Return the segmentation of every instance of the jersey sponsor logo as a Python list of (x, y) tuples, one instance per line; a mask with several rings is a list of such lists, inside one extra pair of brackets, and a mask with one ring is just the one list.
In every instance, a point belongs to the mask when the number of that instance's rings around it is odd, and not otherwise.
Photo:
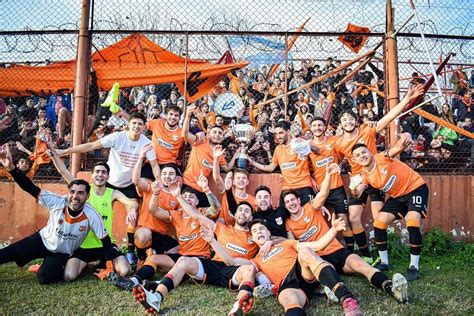
[(272, 250), (266, 255), (264, 256), (262, 261), (265, 262), (269, 260), (274, 256), (283, 251), (283, 247), (279, 246), (281, 247), (277, 247)]
[(318, 230), (319, 229), (315, 226), (311, 226), (306, 233), (305, 233), (299, 237), (299, 241), (304, 242), (310, 239)]
[(285, 170), (292, 169), (296, 167), (296, 162), (290, 162), (288, 163), (284, 163), (280, 164), (280, 168), (281, 170)]
[(283, 219), (280, 217), (279, 217), (275, 219), (276, 224), (278, 225), (282, 225), (283, 223)]
[(77, 235), (70, 233), (65, 233), (60, 227), (56, 228), (56, 235), (61, 238), (67, 240), (75, 240), (77, 239)]
[(169, 149), (173, 149), (173, 145), (165, 141), (160, 138), (157, 138), (156, 140), (159, 145), (165, 148)]
[(320, 160), (316, 162), (316, 167), (318, 167), (319, 168), (324, 166), (334, 161), (334, 157), (333, 156), (329, 156), (331, 157), (328, 157), (324, 159)]
[(199, 234), (198, 233), (194, 233), (192, 234), (187, 236), (183, 235), (179, 235), (178, 238), (178, 240), (184, 242), (193, 240), (199, 237)]
[(247, 255), (249, 251), (248, 250), (244, 248), (231, 243), (227, 243), (226, 246), (226, 248), (233, 251), (243, 255)]
[(311, 220), (310, 216), (306, 216), (303, 220), (305, 223), (309, 223)]
[(212, 169), (212, 163), (211, 163), (205, 159), (203, 159), (202, 162), (202, 164), (206, 167), (210, 169)]
[(397, 178), (395, 175), (392, 175), (386, 183), (381, 189), (381, 191), (385, 192), (385, 193), (389, 191), (393, 186), (394, 185)]

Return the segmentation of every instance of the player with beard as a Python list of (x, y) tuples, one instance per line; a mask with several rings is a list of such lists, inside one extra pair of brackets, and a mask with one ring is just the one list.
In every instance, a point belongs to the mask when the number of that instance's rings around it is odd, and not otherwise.
[(387, 193), (390, 197), (384, 204), (374, 223), (374, 229), (375, 239), (381, 260), (380, 266), (387, 270), (389, 266), (387, 244), (387, 227), (396, 219), (405, 220), (409, 236), (410, 254), (410, 262), (406, 277), (410, 282), (419, 278), (419, 262), (422, 244), (422, 237), (420, 229), (421, 219), (426, 217), (429, 194), (428, 187), (420, 175), (404, 163), (393, 157), (397, 156), (412, 143), (410, 133), (400, 134), (400, 138), (395, 146), (382, 153), (372, 154), (364, 144), (356, 144), (353, 148), (354, 161), (363, 168), (361, 182), (352, 189), (353, 196), (358, 196), (370, 185)]
[[(279, 166), (283, 180), (282, 190), (287, 190), (292, 189), (297, 191), (302, 198), (302, 203), (305, 204), (311, 200), (315, 195), (312, 185), (311, 177), (309, 169), (309, 164), (307, 159), (300, 159), (297, 154), (291, 151), (290, 143), (291, 141), (291, 135), (290, 131), (291, 127), (290, 123), (283, 121), (279, 121), (275, 127), (275, 136), (278, 144), (275, 150), (270, 165), (265, 165), (261, 164), (250, 158), (250, 164), (261, 171), (272, 172)], [(280, 207), (284, 204), (282, 199), (280, 199)]]
[(68, 192), (66, 196), (62, 196), (40, 189), (23, 173), (14, 166), (8, 144), (0, 148), (0, 163), (8, 170), (15, 181), (22, 189), (37, 199), (38, 203), (46, 207), (49, 212), (49, 219), (47, 225), (37, 232), (0, 250), (0, 264), (14, 262), (21, 267), (35, 259), (43, 258), (44, 260), (36, 275), (40, 284), (48, 284), (60, 281), (64, 276), (64, 266), (69, 258), (85, 239), (90, 230), (101, 240), (103, 246), (105, 259), (109, 261), (114, 259), (114, 252), (111, 241), (100, 215), (86, 202), (90, 191), (90, 186), (85, 180), (79, 179), (74, 180), (68, 184)]
[[(339, 164), (337, 155), (334, 150), (334, 145), (340, 137), (327, 135), (325, 133), (327, 129), (327, 124), (324, 118), (320, 117), (314, 117), (311, 123), (311, 131), (314, 135), (310, 146), (317, 147), (316, 153), (311, 152), (309, 156), (313, 169), (313, 177), (320, 189), (325, 178), (326, 170), (326, 165), (333, 163)], [(329, 189), (329, 194), (325, 201), (324, 206), (332, 210), (346, 222), (346, 230), (342, 232), (347, 249), (353, 249), (354, 245), (354, 238), (350, 226), (348, 215), (347, 197), (345, 192), (341, 175), (338, 173), (333, 175)]]
[[(285, 204), (291, 215), (285, 222), (289, 234), (292, 239), (296, 239), (302, 242), (310, 242), (319, 240), (323, 236), (330, 230), (320, 210), (329, 194), (330, 189), (331, 178), (340, 172), (338, 165), (334, 163), (326, 166), (326, 175), (321, 186), (321, 189), (311, 203), (301, 206), (300, 200), (298, 194), (294, 191), (290, 190), (283, 193)], [(408, 292), (407, 280), (399, 273), (394, 274), (392, 281), (384, 274), (364, 261), (357, 255), (352, 253), (343, 247), (337, 239), (333, 239), (327, 247), (316, 252), (320, 258), (330, 263), (338, 273), (349, 274), (356, 273), (361, 274), (367, 278), (373, 285), (380, 289), (384, 290), (402, 303), (407, 302)]]
[[(181, 208), (175, 211), (171, 210), (164, 210), (158, 206), (158, 201), (162, 186), (159, 182), (155, 181), (151, 186), (152, 192), (148, 211), (154, 216), (166, 222), (170, 222), (173, 226), (176, 232), (176, 237), (178, 241), (178, 253), (155, 254), (148, 256), (143, 266), (129, 279), (116, 276), (112, 283), (119, 288), (126, 290), (132, 290), (134, 286), (154, 277), (157, 271), (168, 272), (175, 264), (181, 256), (210, 258), (210, 247), (205, 241), (200, 238), (200, 222), (181, 210)], [(185, 206), (191, 208), (196, 209), (199, 202), (196, 191), (189, 187), (181, 189), (181, 184), (177, 181), (168, 184), (168, 190), (173, 197), (177, 200), (181, 207)], [(208, 195), (212, 193), (209, 188), (207, 179), (204, 175), (200, 175), (196, 180), (200, 188)], [(213, 214), (209, 214), (210, 218), (217, 215), (217, 209)], [(200, 209), (208, 211), (209, 209)]]
[[(142, 113), (134, 112), (129, 116), (128, 131), (115, 132), (104, 137), (96, 141), (83, 144), (63, 150), (57, 150), (59, 156), (75, 153), (85, 153), (103, 148), (110, 148), (109, 156), (107, 163), (111, 170), (109, 179), (106, 186), (118, 190), (125, 194), (128, 198), (135, 199), (139, 198), (132, 180), (133, 169), (139, 157), (139, 154), (143, 146), (152, 143), (143, 133), (145, 126), (146, 118)], [(136, 223), (129, 223), (127, 229), (128, 249), (127, 258), (131, 264), (135, 263), (134, 231)], [(147, 152), (147, 159), (150, 163), (155, 179), (159, 179), (160, 169), (154, 151)]]
[[(220, 127), (215, 126), (208, 128), (207, 137), (203, 142), (196, 142), (197, 138), (195, 135), (190, 134), (188, 138), (192, 147), (190, 154), (188, 163), (183, 174), (183, 188), (190, 187), (195, 190), (199, 200), (198, 207), (208, 207), (210, 204), (203, 191), (197, 184), (195, 180), (199, 177), (201, 172), (206, 178), (210, 177), (213, 170), (213, 148), (217, 145), (221, 145), (224, 139), (224, 130)], [(195, 109), (195, 105), (190, 105), (187, 109), (182, 131), (184, 135), (188, 135), (189, 124), (192, 113)], [(226, 172), (230, 171), (233, 167), (233, 162), (231, 161), (228, 165), (223, 155), (219, 157), (219, 166)]]
[(252, 207), (247, 201), (242, 201), (235, 211), (235, 222), (233, 226), (220, 223), (215, 223), (190, 206), (183, 203), (183, 210), (190, 216), (200, 222), (201, 227), (207, 227), (207, 236), (205, 240), (215, 247), (211, 241), (215, 234), (218, 244), (230, 255), (231, 260), (222, 258), (217, 252), (213, 259), (181, 256), (171, 270), (158, 282), (148, 282), (134, 287), (134, 296), (149, 312), (156, 313), (160, 311), (160, 306), (166, 296), (182, 282), (183, 278), (187, 275), (191, 276), (196, 283), (226, 287), (232, 290), (238, 290), (237, 299), (228, 315), (240, 315), (249, 311), (253, 304), (253, 294), (255, 275), (255, 268), (249, 265), (240, 266), (239, 259), (243, 258), (246, 262), (255, 256), (258, 250), (257, 246), (252, 240), (248, 225), (252, 219)]
[[(415, 99), (424, 93), (422, 85), (418, 85), (410, 88), (404, 98), (383, 117), (377, 122), (375, 127), (364, 125), (358, 125), (358, 119), (356, 114), (352, 111), (345, 111), (341, 113), (340, 119), (340, 123), (343, 130), (343, 134), (333, 147), (339, 156), (347, 159), (351, 166), (351, 180), (352, 182), (359, 178), (363, 168), (353, 160), (351, 151), (354, 145), (360, 143), (365, 144), (371, 153), (376, 154), (376, 143), (375, 145), (376, 134), (386, 128), (403, 110), (408, 105), (411, 100)], [(372, 262), (368, 243), (364, 228), (361, 222), (362, 212), (369, 196), (371, 200), (371, 207), (373, 218), (376, 218), (384, 202), (384, 193), (379, 190), (372, 187), (369, 185), (360, 197), (355, 197), (351, 196), (348, 203), (349, 209), (349, 219), (353, 235), (361, 253), (368, 262)]]
[[(109, 177), (109, 166), (104, 162), (96, 162), (93, 167), (91, 172), (92, 186), (87, 202), (100, 214), (107, 230), (112, 233), (112, 226), (114, 214), (113, 205), (113, 201), (117, 201), (133, 211), (130, 211), (127, 217), (127, 222), (135, 222), (136, 210), (140, 205), (134, 200), (127, 198), (122, 192), (106, 187), (106, 183)], [(88, 263), (95, 261), (101, 261), (101, 264), (105, 264), (104, 250), (102, 244), (93, 232), (89, 233), (84, 241), (67, 262), (64, 274), (64, 280), (71, 281), (77, 279)], [(115, 271), (122, 276), (127, 276), (131, 274), (132, 270), (130, 264), (125, 257), (114, 244), (114, 251), (113, 266), (108, 266), (104, 269), (99, 269), (96, 274), (99, 278), (104, 279), (112, 272)], [(48, 143), (49, 153), (56, 168), (66, 182), (71, 183), (75, 179), (57, 154), (51, 143)], [(28, 270), (33, 271), (40, 267), (32, 267)]]
[[(148, 179), (139, 177), (142, 167), (142, 163), (145, 158), (148, 151), (152, 150), (151, 144), (142, 148), (139, 158), (134, 168), (132, 179), (136, 187), (138, 193), (143, 199), (140, 210), (137, 228), (135, 232), (134, 241), (137, 251), (138, 258), (137, 269), (140, 269), (143, 265), (147, 256), (146, 249), (151, 248), (155, 253), (160, 254), (167, 252), (178, 246), (178, 242), (169, 235), (170, 225), (169, 223), (153, 215), (149, 210), (150, 201), (154, 193), (151, 188), (152, 182)], [(161, 187), (157, 192), (158, 207), (165, 210), (178, 210), (179, 206), (178, 202), (169, 192), (168, 187), (170, 183), (174, 182), (179, 174), (179, 170), (175, 164), (169, 163), (160, 165), (161, 173), (160, 177), (161, 183)]]

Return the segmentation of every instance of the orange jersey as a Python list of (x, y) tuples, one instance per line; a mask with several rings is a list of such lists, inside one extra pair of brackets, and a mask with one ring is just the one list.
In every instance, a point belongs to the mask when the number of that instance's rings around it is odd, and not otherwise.
[[(218, 222), (216, 223), (215, 234), (218, 242), (232, 257), (239, 258), (252, 259), (257, 253), (259, 249), (258, 245), (252, 240), (250, 231), (244, 231), (236, 229), (234, 226), (226, 225)], [(217, 252), (213, 259), (214, 260), (219, 261), (223, 261)]]
[(185, 138), (181, 134), (183, 129), (178, 127), (174, 130), (168, 129), (165, 125), (166, 120), (163, 118), (159, 119), (155, 119), (147, 122), (146, 126), (148, 130), (152, 131), (152, 136), (151, 140), (156, 154), (158, 164), (175, 163), (177, 162), (178, 155), (180, 150), (185, 142)]
[(363, 177), (363, 183), (368, 184), (388, 194), (389, 196), (394, 198), (408, 194), (424, 184), (426, 183), (421, 176), (411, 168), (404, 163), (397, 159), (392, 159), (387, 157), (384, 152), (374, 155), (373, 157), (375, 161), (375, 166), (374, 170), (370, 171), (363, 169), (362, 175)]
[[(201, 188), (196, 184), (196, 178), (199, 177), (201, 170), (207, 179), (212, 174), (213, 156), (213, 152), (208, 139), (206, 139), (203, 143), (198, 145), (194, 144), (190, 154), (188, 163), (183, 175), (183, 182), (187, 185), (201, 192), (202, 192)], [(219, 159), (219, 165), (224, 167), (227, 163), (224, 157), (222, 155)]]
[[(138, 220), (138, 226), (143, 227), (149, 228), (153, 231), (161, 233), (166, 235), (169, 229), (170, 224), (156, 217), (149, 212), (149, 206), (150, 200), (153, 194), (151, 188), (151, 181), (148, 181), (147, 188), (145, 191), (138, 190), (138, 194), (143, 198), (140, 209)], [(166, 210), (176, 210), (179, 208), (179, 204), (176, 198), (169, 193), (164, 191), (161, 191), (158, 198), (159, 203), (158, 206)]]
[[(235, 220), (234, 215), (230, 213), (227, 197), (225, 192), (222, 197), (220, 213), (219, 214), (219, 218), (225, 219), (224, 220), (226, 225), (233, 225), (235, 224)], [(234, 194), (234, 198), (235, 198), (237, 204), (238, 204), (242, 201), (246, 201), (250, 203), (255, 211), (257, 207), (254, 196), (253, 196), (249, 194), (248, 193), (246, 198), (241, 198)]]
[(362, 167), (356, 163), (352, 161), (352, 149), (355, 144), (360, 143), (365, 144), (369, 150), (373, 154), (377, 153), (375, 138), (377, 133), (376, 128), (365, 125), (361, 125), (358, 129), (356, 136), (350, 140), (345, 140), (344, 137), (340, 137), (338, 141), (335, 143), (334, 148), (337, 154), (347, 159), (351, 166), (352, 171), (352, 175), (360, 174), (362, 171)]
[[(310, 204), (306, 204), (303, 208), (303, 212), (299, 219), (296, 220), (291, 217), (288, 217), (285, 222), (286, 230), (291, 232), (295, 238), (302, 242), (307, 242), (316, 241), (329, 231), (329, 227), (324, 218), (321, 211), (313, 208)], [(335, 237), (326, 248), (316, 253), (320, 256), (322, 256), (330, 254), (344, 247), (338, 241)]]
[(278, 288), (280, 287), (282, 282), (294, 266), (298, 258), (297, 244), (300, 242), (296, 240), (285, 240), (271, 248), (267, 255), (263, 256), (259, 254), (253, 259), (251, 261), (257, 269), (257, 271), (262, 271), (274, 285)]
[(172, 225), (176, 228), (176, 236), (179, 244), (179, 248), (178, 253), (182, 255), (191, 256), (197, 256), (210, 257), (210, 246), (205, 240), (201, 238), (200, 225), (198, 220), (194, 219), (189, 216), (183, 211), (170, 211)]
[(296, 153), (292, 153), (291, 150), (290, 144), (286, 145), (279, 144), (275, 149), (272, 159), (272, 163), (279, 165), (283, 179), (282, 190), (303, 188), (304, 187), (312, 187), (311, 179), (308, 160), (306, 159), (301, 160)]
[[(319, 187), (320, 188), (323, 181), (325, 177), (326, 171), (326, 167), (328, 164), (335, 163), (339, 164), (338, 158), (335, 152), (334, 148), (334, 144), (338, 141), (339, 137), (333, 136), (326, 136), (325, 140), (321, 143), (317, 143), (313, 142), (312, 144), (318, 148), (320, 152), (319, 154), (310, 153), (309, 157), (311, 161), (313, 168), (313, 175)], [(342, 178), (340, 174), (332, 175), (330, 189), (334, 189), (343, 186)]]

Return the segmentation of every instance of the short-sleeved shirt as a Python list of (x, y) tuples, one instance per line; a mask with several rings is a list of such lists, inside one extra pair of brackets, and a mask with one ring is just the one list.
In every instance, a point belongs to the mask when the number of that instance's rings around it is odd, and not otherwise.
[(166, 124), (166, 120), (163, 118), (155, 119), (147, 122), (146, 126), (148, 130), (152, 131), (152, 141), (156, 156), (158, 164), (176, 163), (180, 151), (186, 139), (182, 135), (182, 128), (178, 127), (173, 130), (168, 129), (165, 124)]
[[(213, 151), (211, 147), (208, 138), (203, 143), (199, 144), (193, 144), (188, 163), (183, 175), (183, 183), (201, 192), (203, 190), (196, 184), (196, 178), (200, 176), (200, 172), (202, 171), (204, 176), (207, 178), (212, 174), (213, 164)], [(227, 163), (224, 157), (222, 155), (219, 159), (219, 165), (224, 167)]]
[(366, 125), (361, 125), (358, 129), (356, 136), (350, 140), (345, 140), (343, 136), (335, 143), (334, 148), (337, 154), (347, 159), (351, 166), (352, 171), (352, 175), (360, 174), (362, 171), (362, 167), (353, 161), (352, 160), (352, 150), (353, 146), (359, 143), (366, 145), (369, 151), (373, 154), (377, 154), (376, 143), (376, 136), (377, 132), (375, 127), (370, 127)]
[(291, 152), (290, 144), (286, 145), (279, 144), (275, 149), (272, 159), (272, 163), (279, 165), (281, 172), (283, 180), (282, 190), (295, 189), (312, 186), (311, 178), (309, 168), (309, 164), (307, 159), (300, 159), (296, 153)]
[[(221, 203), (221, 207), (219, 215), (219, 219), (220, 218), (224, 219), (226, 225), (234, 225), (235, 221), (234, 214), (231, 213), (229, 209), (229, 203), (228, 205), (227, 195), (224, 193), (222, 197)], [(251, 204), (253, 209), (255, 210), (256, 209), (256, 205), (254, 196), (247, 194), (246, 198), (242, 198), (234, 194), (234, 198), (235, 198), (237, 204), (238, 204), (242, 201), (246, 201)]]
[(199, 256), (210, 257), (211, 254), (210, 249), (210, 245), (205, 240), (201, 238), (200, 224), (198, 220), (193, 218), (188, 215), (183, 211), (170, 211), (171, 219), (171, 224), (175, 227), (177, 239), (179, 244), (179, 248), (178, 253), (182, 255), (189, 256)]
[(51, 192), (42, 190), (38, 197), (38, 203), (48, 208), (50, 214), (47, 225), (39, 231), (46, 248), (52, 252), (57, 253), (72, 254), (82, 244), (91, 229), (99, 239), (103, 239), (108, 235), (101, 217), (90, 204), (86, 203), (81, 213), (75, 217), (71, 217), (68, 211), (68, 201), (66, 196), (60, 196)]
[[(216, 227), (214, 232), (217, 240), (220, 245), (226, 249), (226, 250), (232, 257), (250, 259), (254, 257), (257, 253), (259, 249), (258, 245), (252, 240), (250, 231), (244, 231), (236, 229), (234, 226), (224, 224), (217, 222)], [(216, 253), (213, 260), (219, 261), (223, 261), (223, 259)]]
[[(107, 135), (99, 140), (104, 148), (110, 148), (110, 151), (107, 163), (110, 168), (110, 176), (108, 182), (114, 186), (120, 188), (126, 187), (132, 184), (132, 177), (133, 169), (138, 160), (140, 152), (143, 146), (152, 143), (145, 135), (141, 134), (139, 140), (133, 141), (129, 139), (127, 130), (121, 132), (117, 132)], [(149, 151), (146, 155), (147, 160), (152, 161), (157, 159), (154, 151)]]
[[(326, 165), (333, 163), (339, 163), (337, 155), (334, 149), (334, 145), (339, 137), (333, 136), (327, 136), (322, 143), (313, 143), (319, 150), (319, 154), (310, 153), (309, 157), (311, 161), (313, 168), (313, 174), (316, 181), (320, 188), (325, 177), (326, 171)], [(330, 189), (334, 189), (343, 186), (342, 178), (340, 174), (332, 175)]]
[(263, 257), (260, 253), (253, 259), (251, 261), (258, 271), (262, 271), (275, 286), (279, 288), (282, 282), (293, 268), (296, 262), (298, 255), (297, 246), (300, 241), (294, 240), (286, 240), (272, 247), (270, 251)]
[(265, 211), (258, 210), (253, 213), (253, 219), (261, 219), (265, 221), (268, 228), (272, 236), (275, 236), (287, 238), (287, 232), (285, 226), (285, 219), (289, 216), (289, 212), (283, 207), (279, 207), (275, 209), (269, 209)]
[[(299, 218), (295, 220), (291, 217), (288, 217), (285, 223), (287, 231), (291, 232), (295, 238), (302, 242), (307, 242), (316, 241), (329, 231), (330, 229), (323, 216), (321, 210), (313, 208), (310, 204), (306, 204), (303, 208), (303, 212)], [(318, 256), (322, 256), (330, 254), (344, 247), (339, 242), (335, 237), (326, 248), (317, 252)]]
[(362, 175), (363, 179), (363, 183), (367, 184), (388, 194), (389, 196), (394, 198), (405, 195), (413, 191), (426, 183), (421, 176), (411, 168), (399, 160), (394, 158), (393, 159), (386, 156), (385, 152), (374, 155), (375, 163), (375, 168), (371, 171), (363, 170)]
[[(168, 233), (170, 224), (167, 222), (158, 218), (149, 212), (149, 206), (151, 198), (153, 194), (151, 187), (151, 181), (147, 180), (147, 188), (144, 190), (137, 190), (139, 195), (143, 198), (140, 209), (138, 220), (138, 226), (148, 228), (153, 231), (166, 235)], [(166, 191), (162, 190), (159, 194), (158, 199), (158, 206), (163, 209), (169, 211), (173, 210), (177, 210), (180, 208), (179, 203), (176, 198)]]

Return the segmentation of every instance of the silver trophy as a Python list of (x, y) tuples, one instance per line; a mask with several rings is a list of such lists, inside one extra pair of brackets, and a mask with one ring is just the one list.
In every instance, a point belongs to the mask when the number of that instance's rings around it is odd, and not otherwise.
[(237, 168), (248, 169), (249, 165), (249, 161), (248, 156), (246, 152), (246, 147), (249, 145), (255, 134), (254, 126), (246, 124), (237, 124), (233, 127), (233, 131), (236, 143), (241, 147), (239, 148), (240, 152), (237, 158), (236, 163)]

